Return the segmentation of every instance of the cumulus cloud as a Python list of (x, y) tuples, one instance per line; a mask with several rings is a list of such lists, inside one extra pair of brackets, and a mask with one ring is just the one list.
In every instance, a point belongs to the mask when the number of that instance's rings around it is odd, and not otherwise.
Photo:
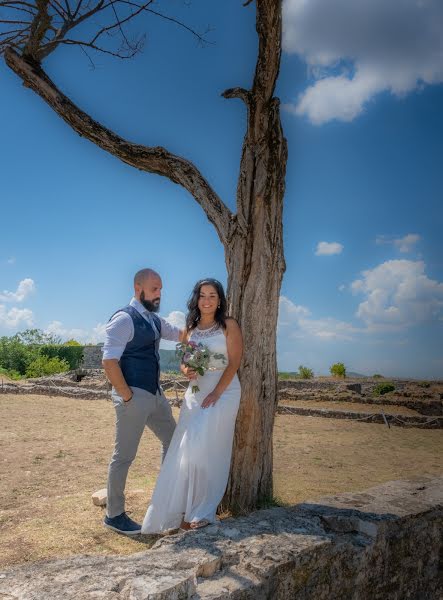
[(185, 314), (181, 311), (172, 311), (166, 318), (165, 316), (165, 320), (169, 322), (170, 324), (180, 328), (184, 328), (185, 324)]
[(340, 254), (343, 249), (343, 245), (337, 242), (328, 242), (322, 241), (318, 242), (316, 250), (314, 255), (327, 255)]
[(412, 261), (404, 260), (389, 260), (372, 269), (362, 271), (362, 277), (352, 282), (351, 289), (354, 294), (362, 293), (366, 296), (365, 300), (359, 304), (356, 315), (366, 323), (368, 330), (389, 330), (393, 331), (411, 326), (426, 321), (440, 318), (443, 307), (443, 283), (430, 279), (425, 273), (425, 263), (421, 261)]
[(33, 312), (29, 309), (21, 309), (14, 307), (8, 310), (4, 304), (0, 304), (0, 326), (4, 326), (8, 328), (16, 328), (24, 324), (31, 326), (34, 324), (34, 319)]
[(284, 0), (284, 48), (286, 52), (296, 54), (307, 62), (313, 82), (294, 103), (286, 106), (288, 110), (308, 117), (313, 124), (321, 124), (333, 119), (351, 121), (357, 117), (377, 94), (387, 91), (397, 96), (402, 96), (424, 85), (443, 82), (443, 45), (441, 32), (443, 25), (443, 3), (439, 0), (336, 0)]
[(74, 339), (79, 342), (85, 344), (94, 344), (104, 342), (106, 324), (98, 323), (92, 330), (88, 330), (80, 328), (69, 328), (63, 325), (61, 321), (54, 320), (46, 327), (45, 332), (60, 337), (62, 341), (66, 341), (70, 339)]
[(21, 302), (28, 296), (35, 291), (35, 283), (31, 278), (26, 278), (20, 282), (15, 292), (4, 290), (0, 295), (0, 301), (7, 302)]
[(402, 253), (408, 253), (412, 251), (417, 243), (422, 238), (417, 234), (408, 234), (400, 238), (389, 238), (386, 236), (380, 235), (376, 237), (376, 242), (378, 245), (385, 244), (391, 244), (395, 247)]
[[(70, 339), (74, 339), (83, 344), (95, 344), (104, 342), (106, 333), (106, 323), (99, 323), (91, 329), (81, 328), (73, 328), (67, 327), (60, 321), (54, 320), (45, 328), (45, 332), (58, 336), (64, 341)], [(185, 323), (185, 314), (180, 311), (172, 311), (165, 319), (170, 323), (176, 327), (183, 328)], [(176, 342), (161, 341), (162, 347), (170, 349), (175, 349)]]
[(312, 318), (311, 312), (307, 307), (293, 303), (289, 298), (281, 295), (279, 303), (278, 333), (286, 337), (304, 339), (302, 338), (325, 340), (352, 340), (354, 335), (362, 330), (349, 323), (329, 317), (318, 319)]
[[(181, 311), (171, 311), (168, 316), (165, 317), (166, 322), (167, 321), (172, 325), (181, 329), (185, 328), (185, 314)], [(176, 346), (176, 342), (172, 341), (165, 340), (161, 340), (160, 348), (168, 350), (175, 350)]]

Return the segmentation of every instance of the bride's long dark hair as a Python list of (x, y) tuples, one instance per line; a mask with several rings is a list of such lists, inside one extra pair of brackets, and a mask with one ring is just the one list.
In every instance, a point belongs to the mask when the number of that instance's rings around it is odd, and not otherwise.
[(188, 311), (186, 318), (186, 326), (188, 331), (194, 329), (197, 325), (200, 319), (200, 310), (198, 307), (198, 303), (200, 295), (200, 290), (203, 285), (210, 285), (216, 289), (219, 297), (219, 306), (217, 307), (214, 319), (221, 327), (226, 328), (227, 308), (227, 303), (225, 293), (222, 285), (218, 280), (211, 278), (199, 280), (195, 285), (187, 303)]

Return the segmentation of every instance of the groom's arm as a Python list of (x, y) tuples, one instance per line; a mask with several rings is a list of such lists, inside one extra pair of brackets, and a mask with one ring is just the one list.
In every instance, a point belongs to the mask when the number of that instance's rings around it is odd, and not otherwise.
[(119, 361), (127, 344), (133, 337), (134, 331), (132, 319), (127, 313), (118, 312), (106, 326), (106, 335), (103, 350), (103, 357), (102, 364), (108, 379), (116, 391), (124, 401), (129, 401), (132, 397), (132, 391), (125, 380), (119, 364)]
[(186, 333), (186, 329), (181, 329), (171, 324), (163, 318), (159, 317), (161, 321), (161, 338), (171, 341), (181, 342), (184, 340)]

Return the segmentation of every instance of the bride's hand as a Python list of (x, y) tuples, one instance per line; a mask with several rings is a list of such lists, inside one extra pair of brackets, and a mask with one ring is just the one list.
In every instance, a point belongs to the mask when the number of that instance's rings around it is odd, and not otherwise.
[(218, 400), (219, 400), (220, 396), (220, 395), (213, 391), (205, 398), (201, 405), (201, 408), (206, 408), (212, 405), (215, 405)]
[(183, 364), (181, 364), (180, 367), (180, 369), (182, 372), (188, 379), (192, 380), (197, 378), (197, 372), (190, 367), (189, 367)]

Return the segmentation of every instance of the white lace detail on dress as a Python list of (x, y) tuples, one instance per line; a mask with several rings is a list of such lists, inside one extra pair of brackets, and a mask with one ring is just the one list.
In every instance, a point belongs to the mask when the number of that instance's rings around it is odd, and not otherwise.
[(196, 340), (204, 339), (223, 333), (220, 325), (217, 323), (206, 330), (201, 330), (197, 327), (193, 329), (190, 338)]

